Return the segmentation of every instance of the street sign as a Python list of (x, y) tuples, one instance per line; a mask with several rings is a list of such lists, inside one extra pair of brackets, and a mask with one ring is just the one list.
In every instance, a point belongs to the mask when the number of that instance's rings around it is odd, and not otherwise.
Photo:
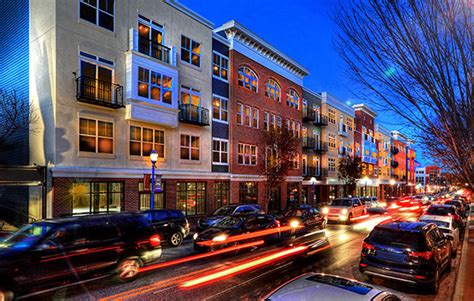
[[(144, 174), (144, 186), (143, 190), (145, 191), (149, 191), (153, 190), (151, 188), (152, 185), (151, 182), (151, 175), (149, 174)], [(155, 192), (157, 192), (158, 193), (163, 191), (162, 186), (162, 175), (155, 175)]]

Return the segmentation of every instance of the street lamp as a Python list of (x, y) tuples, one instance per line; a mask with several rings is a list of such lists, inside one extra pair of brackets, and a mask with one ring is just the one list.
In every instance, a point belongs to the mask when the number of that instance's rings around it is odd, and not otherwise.
[(157, 162), (158, 158), (158, 153), (155, 151), (157, 150), (152, 150), (150, 154), (150, 158), (152, 165), (152, 177), (150, 201), (150, 209), (152, 210), (154, 209), (154, 205), (155, 187), (155, 163)]
[(389, 183), (391, 186), (391, 195), (392, 197), (394, 193), (393, 192), (394, 186), (396, 183), (397, 182), (393, 179), (390, 179)]
[(310, 182), (312, 185), (312, 207), (316, 206), (315, 205), (315, 185), (317, 181), (315, 177), (311, 177)]

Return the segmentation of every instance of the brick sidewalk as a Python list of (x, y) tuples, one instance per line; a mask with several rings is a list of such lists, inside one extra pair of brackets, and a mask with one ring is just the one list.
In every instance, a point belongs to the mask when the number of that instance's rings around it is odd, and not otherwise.
[(460, 301), (470, 301), (474, 300), (474, 205), (471, 205), (471, 208), (467, 224), (466, 231), (462, 248), (462, 254), (459, 273), (457, 276), (455, 290), (453, 300)]

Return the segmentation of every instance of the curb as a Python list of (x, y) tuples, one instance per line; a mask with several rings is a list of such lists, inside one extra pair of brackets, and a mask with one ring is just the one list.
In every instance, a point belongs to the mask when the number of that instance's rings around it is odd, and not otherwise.
[(466, 224), (466, 230), (464, 234), (463, 244), (461, 251), (461, 258), (459, 266), (459, 271), (456, 276), (455, 283), (455, 288), (454, 293), (451, 300), (459, 301), (463, 299), (464, 291), (464, 287), (465, 277), (467, 266), (467, 252), (469, 241), (469, 235), (471, 218), (472, 208), (470, 204), (469, 216)]

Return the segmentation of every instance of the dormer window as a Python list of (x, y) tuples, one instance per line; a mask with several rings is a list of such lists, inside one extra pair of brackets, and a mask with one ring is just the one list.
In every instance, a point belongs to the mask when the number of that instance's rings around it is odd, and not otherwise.
[(258, 78), (256, 74), (253, 70), (248, 67), (244, 66), (241, 66), (238, 70), (238, 85), (248, 89), (252, 91), (257, 92), (258, 90)]

